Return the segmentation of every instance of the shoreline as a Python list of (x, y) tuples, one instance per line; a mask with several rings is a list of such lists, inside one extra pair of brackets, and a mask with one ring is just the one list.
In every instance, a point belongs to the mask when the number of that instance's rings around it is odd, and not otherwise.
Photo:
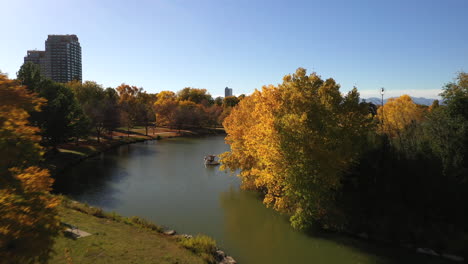
[(204, 129), (188, 130), (173, 130), (157, 134), (147, 135), (136, 134), (136, 136), (113, 136), (112, 139), (106, 139), (102, 138), (100, 142), (86, 141), (75, 143), (63, 144), (57, 148), (58, 152), (50, 152), (45, 154), (43, 164), (50, 172), (51, 177), (56, 180), (59, 176), (59, 174), (65, 171), (87, 159), (94, 157), (112, 149), (125, 145), (144, 142), (154, 140), (161, 140), (169, 138), (188, 138), (219, 135), (226, 135), (224, 129), (212, 128), (202, 128)]
[[(92, 263), (94, 257), (89, 254), (90, 250), (104, 255), (105, 262), (114, 262), (116, 256), (121, 257), (129, 261), (122, 260), (117, 263), (145, 263), (149, 255), (154, 259), (159, 259), (163, 262), (172, 259), (174, 263), (203, 263), (236, 264), (235, 260), (230, 257), (220, 257), (218, 248), (214, 239), (203, 235), (192, 236), (188, 235), (166, 234), (160, 226), (137, 216), (125, 217), (113, 212), (105, 212), (100, 208), (91, 206), (71, 199), (62, 195), (57, 196), (60, 201), (58, 208), (61, 224), (64, 228), (60, 234), (55, 239), (54, 249), (56, 253), (50, 256), (49, 263), (63, 263), (64, 258), (80, 260), (80, 263)], [(128, 245), (128, 240), (138, 238), (132, 245)], [(128, 249), (122, 255), (122, 246)], [(61, 252), (65, 251), (65, 255)]]
[[(169, 138), (190, 138), (220, 135), (225, 135), (224, 130), (218, 129), (203, 129), (198, 131), (186, 130), (166, 132), (171, 134), (166, 136), (157, 135), (157, 136), (147, 135), (140, 135), (131, 137), (123, 136), (116, 136), (109, 140), (103, 140), (99, 143), (93, 141), (93, 146), (87, 151), (80, 151), (80, 144), (68, 145), (64, 148), (58, 147), (58, 152), (54, 153), (48, 153), (48, 157), (46, 157), (43, 163), (49, 170), (55, 183), (61, 173), (88, 159), (99, 155), (110, 150), (121, 146), (144, 142), (152, 140), (161, 140)], [(217, 264), (236, 264), (237, 262), (233, 257), (228, 255), (220, 248), (216, 247), (216, 251), (211, 253)], [(158, 231), (168, 237), (173, 237), (177, 239), (192, 239), (194, 236), (187, 234), (182, 234), (178, 235), (176, 231), (171, 229), (167, 229), (162, 232), (162, 228)], [(103, 214), (95, 217), (102, 217), (109, 214), (104, 212), (99, 208), (94, 208)], [(64, 195), (55, 191), (54, 185), (51, 192), (55, 195), (60, 195)], [(73, 203), (82, 205), (82, 203), (69, 198)], [(150, 222), (137, 216), (137, 218), (151, 224)], [(83, 144), (88, 146), (89, 141)], [(78, 211), (84, 212), (82, 209)], [(188, 247), (187, 250), (191, 251)]]

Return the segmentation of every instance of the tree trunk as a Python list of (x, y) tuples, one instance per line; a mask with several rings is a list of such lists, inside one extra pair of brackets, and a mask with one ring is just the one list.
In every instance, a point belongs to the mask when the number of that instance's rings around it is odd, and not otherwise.
[(96, 129), (96, 132), (97, 142), (100, 143), (100, 130), (98, 129)]

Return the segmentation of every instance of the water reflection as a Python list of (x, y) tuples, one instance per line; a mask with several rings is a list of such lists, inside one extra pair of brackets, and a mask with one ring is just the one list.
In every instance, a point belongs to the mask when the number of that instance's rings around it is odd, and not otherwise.
[(239, 190), (239, 179), (217, 169), (219, 167), (204, 167), (203, 156), (213, 153), (219, 154), (229, 149), (222, 137), (209, 137), (200, 139), (176, 139), (148, 142), (123, 146), (110, 151), (103, 155), (86, 161), (66, 172), (64, 176), (68, 180), (56, 183), (58, 190), (69, 195), (78, 200), (129, 216), (136, 215), (146, 218), (159, 224), (175, 229), (179, 232), (192, 234), (203, 233), (214, 237), (221, 247), (243, 264), (269, 263), (274, 264), (289, 263), (439, 263), (439, 260), (384, 247), (375, 247), (368, 243), (350, 238), (331, 234), (320, 234), (309, 236), (292, 230), (285, 218), (272, 210), (264, 207), (256, 193)]

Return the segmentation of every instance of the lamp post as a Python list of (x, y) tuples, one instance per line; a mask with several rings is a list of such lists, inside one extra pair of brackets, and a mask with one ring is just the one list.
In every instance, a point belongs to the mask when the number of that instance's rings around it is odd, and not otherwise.
[[(382, 149), (381, 168), (381, 176), (382, 174), (381, 181), (385, 181), (385, 160), (386, 144), (386, 140), (385, 133), (382, 133), (384, 139), (384, 143)], [(384, 132), (384, 110), (383, 105), (384, 107), (384, 101), (383, 99), (385, 91), (384, 87), (383, 86), (380, 90), (381, 96), (381, 102), (382, 112), (381, 110), (382, 116), (382, 122), (381, 124), (382, 128), (382, 132)], [(377, 181), (377, 177), (376, 175), (374, 179), (375, 183), (375, 186), (378, 186)]]
[(382, 113), (382, 126), (384, 122), (384, 114), (383, 110), (384, 111), (383, 107), (384, 103), (383, 96), (384, 98), (385, 89), (382, 87), (380, 91), (381, 95), (382, 100), (381, 98)]

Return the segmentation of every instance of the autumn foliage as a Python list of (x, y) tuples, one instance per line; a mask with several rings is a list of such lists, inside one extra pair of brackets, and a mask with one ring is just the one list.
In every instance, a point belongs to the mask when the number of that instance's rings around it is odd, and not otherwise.
[(281, 85), (275, 86), (267, 86), (241, 101), (223, 123), (228, 135), (226, 140), (231, 146), (232, 151), (222, 154), (223, 166), (233, 170), (241, 169), (240, 175), (244, 188), (260, 190), (264, 195), (264, 203), (290, 215), (293, 226), (301, 229), (307, 228), (313, 219), (326, 222), (333, 207), (334, 196), (341, 188), (341, 172), (347, 169), (359, 153), (363, 136), (372, 123), (366, 107), (359, 103), (359, 95), (355, 89), (343, 97), (339, 91), (339, 86), (333, 79), (323, 80), (316, 74), (306, 75), (306, 71), (300, 68), (292, 75), (285, 76)]
[[(226, 98), (217, 98), (219, 104), (213, 99), (206, 89), (201, 89), (187, 87), (176, 93), (169, 91), (162, 91), (156, 95), (156, 99), (154, 102), (154, 109), (156, 117), (156, 123), (160, 126), (165, 126), (180, 129), (195, 129), (203, 127), (215, 127), (221, 124), (223, 119), (225, 118), (235, 104), (227, 106), (222, 106), (226, 101), (226, 99), (233, 100)], [(238, 101), (237, 97), (231, 96), (234, 98)]]
[(0, 150), (0, 206), (0, 259), (8, 260), (12, 263), (19, 263), (46, 262), (53, 242), (53, 237), (59, 232), (59, 222), (56, 215), (57, 200), (49, 195), (53, 180), (49, 176), (49, 172), (37, 166), (42, 154), (42, 149), (38, 143), (40, 139), (37, 128), (29, 125), (28, 118), (28, 111), (39, 111), (41, 106), (45, 104), (45, 100), (40, 99), (13, 80), (9, 80), (5, 75), (0, 74)]
[(309, 75), (300, 67), (294, 74), (284, 76), (282, 84), (266, 86), (240, 101), (223, 123), (227, 133), (226, 141), (232, 148), (221, 156), (223, 168), (239, 174), (243, 188), (260, 191), (265, 204), (289, 216), (293, 227), (306, 230), (315, 226), (354, 233), (364, 233), (374, 239), (408, 243), (466, 255), (468, 211), (468, 110), (468, 74), (460, 73), (455, 81), (446, 85), (442, 94), (443, 104), (435, 102), (429, 107), (415, 104), (409, 95), (390, 99), (382, 108), (369, 103), (361, 102), (357, 88), (353, 89), (345, 95), (340, 92), (340, 86), (332, 79), (323, 80), (315, 72)]

